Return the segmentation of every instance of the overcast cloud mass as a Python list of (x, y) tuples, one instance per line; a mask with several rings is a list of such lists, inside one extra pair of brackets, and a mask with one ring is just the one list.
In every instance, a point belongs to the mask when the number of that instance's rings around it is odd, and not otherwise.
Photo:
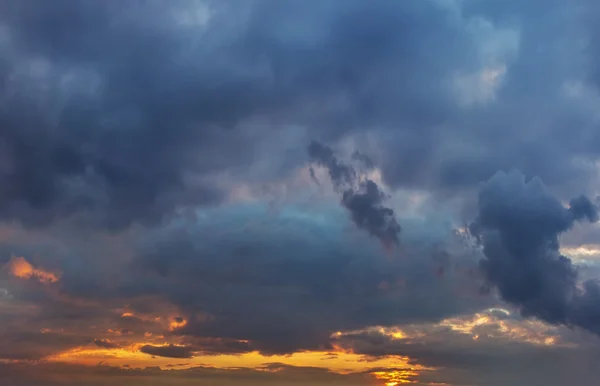
[(111, 1), (89, 0), (0, 0), (0, 383), (14, 386), (145, 385), (448, 385), (452, 386), (595, 385), (600, 373), (600, 227), (598, 223), (600, 138), (600, 4), (591, 0), (343, 0), (249, 0)]

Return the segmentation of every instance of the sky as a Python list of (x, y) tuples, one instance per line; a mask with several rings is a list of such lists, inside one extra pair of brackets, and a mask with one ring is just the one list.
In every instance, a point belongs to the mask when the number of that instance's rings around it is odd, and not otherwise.
[(536, 386), (595, 385), (600, 373), (600, 226), (597, 219), (600, 187), (600, 4), (594, 0), (242, 0), (108, 0), (0, 0), (0, 383), (15, 386), (359, 385), (370, 386)]

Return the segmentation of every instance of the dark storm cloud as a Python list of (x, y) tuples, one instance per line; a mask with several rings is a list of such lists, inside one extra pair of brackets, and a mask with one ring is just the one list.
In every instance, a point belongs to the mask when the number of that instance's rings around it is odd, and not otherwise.
[[(371, 235), (378, 238), (384, 245), (389, 246), (398, 245), (401, 228), (398, 223), (393, 209), (384, 206), (383, 202), (387, 197), (380, 189), (376, 183), (369, 179), (359, 182), (357, 170), (351, 165), (344, 164), (333, 154), (333, 150), (329, 147), (314, 141), (308, 147), (309, 155), (313, 161), (328, 169), (329, 175), (334, 186), (342, 196), (342, 204), (351, 214), (353, 222), (360, 228), (365, 230)], [(371, 160), (356, 151), (352, 157), (371, 167)]]
[[(176, 3), (136, 2), (117, 6), (113, 3), (64, 0), (50, 2), (33, 0), (27, 2), (3, 1), (1, 18), (0, 79), (5, 89), (0, 107), (2, 162), (0, 201), (0, 216), (32, 225), (46, 224), (58, 217), (82, 214), (107, 227), (122, 228), (133, 222), (154, 223), (177, 208), (218, 201), (224, 193), (206, 179), (211, 173), (228, 170), (246, 172), (255, 156), (273, 157), (274, 171), (301, 161), (301, 147), (289, 151), (291, 160), (280, 154), (259, 152), (260, 148), (290, 138), (289, 125), (303, 124), (329, 142), (365, 127), (382, 127), (393, 152), (382, 154), (386, 179), (396, 184), (429, 184), (431, 158), (440, 150), (435, 128), (458, 113), (453, 83), (455, 73), (478, 69), (476, 52), (479, 42), (451, 3), (381, 1), (374, 4), (360, 1), (330, 2), (308, 6), (304, 2), (253, 1), (242, 6), (227, 2), (208, 2), (213, 12), (205, 20), (192, 18), (203, 3), (186, 1)], [(460, 171), (469, 181), (487, 176), (485, 169), (481, 173), (466, 167), (446, 171), (450, 184), (455, 184)], [(453, 160), (443, 156), (450, 168), (476, 160)], [(252, 119), (265, 119), (278, 125), (250, 125)], [(462, 138), (471, 138), (471, 132), (455, 132)]]
[(157, 356), (173, 358), (190, 358), (193, 356), (192, 353), (191, 348), (183, 346), (168, 345), (166, 346), (158, 346), (146, 345), (141, 347), (140, 351), (147, 354)]
[(578, 274), (570, 259), (559, 252), (559, 236), (570, 229), (576, 221), (587, 220), (596, 221), (598, 217), (596, 206), (583, 196), (571, 200), (570, 207), (566, 208), (552, 195), (537, 177), (528, 182), (520, 172), (498, 173), (484, 185), (479, 194), (479, 216), (471, 227), (473, 234), (480, 238), (485, 256), (481, 263), (481, 267), (490, 284), (497, 287), (502, 298), (508, 302), (519, 306), (523, 315), (537, 317), (550, 323), (578, 326), (598, 334), (600, 319), (600, 288), (594, 280), (586, 282), (583, 289), (578, 288), (577, 282)]
[(317, 138), (330, 144), (346, 135), (360, 135), (370, 130), (381, 146), (375, 161), (382, 166), (384, 179), (392, 185), (454, 191), (469, 188), (501, 169), (516, 167), (553, 185), (581, 184), (593, 171), (589, 163), (572, 161), (597, 158), (598, 138), (585, 76), (599, 59), (594, 50), (572, 42), (584, 42), (594, 36), (593, 23), (578, 23), (598, 8), (590, 1), (515, 2), (387, 1), (327, 1), (309, 6), (299, 1), (252, 1), (241, 6), (228, 2), (207, 2), (212, 13), (202, 13), (200, 2), (138, 2), (117, 6), (109, 2), (49, 1), (2, 2), (0, 53), (0, 78), (4, 91), (0, 108), (2, 163), (0, 202), (0, 216), (34, 225), (46, 224), (56, 218), (81, 213), (108, 227), (122, 228), (135, 221), (152, 224), (181, 207), (218, 202), (224, 193), (207, 179), (212, 173), (228, 170), (243, 176), (259, 154), (271, 168), (262, 179), (302, 162), (302, 144), (285, 152), (262, 152), (260, 148), (280, 149), (272, 144), (293, 140), (292, 125), (303, 125)]
[[(143, 20), (133, 24), (130, 13), (136, 11), (134, 4), (118, 9), (106, 3), (60, 1), (52, 3), (35, 1), (29, 3), (5, 2), (1, 21), (7, 25), (12, 51), (10, 67), (1, 76), (5, 79), (7, 92), (0, 106), (0, 137), (7, 170), (1, 174), (0, 214), (5, 218), (21, 220), (28, 225), (43, 225), (54, 219), (80, 212), (97, 214), (101, 222), (111, 227), (123, 227), (134, 221), (153, 222), (180, 205), (215, 201), (219, 197), (214, 188), (207, 186), (190, 186), (185, 176), (221, 161), (207, 157), (205, 163), (192, 160), (194, 153), (203, 154), (202, 145), (225, 133), (209, 127), (220, 124), (214, 114), (216, 99), (206, 99), (209, 73), (193, 72), (190, 59), (175, 60), (184, 50), (187, 34), (172, 27), (151, 31), (152, 23), (158, 22), (161, 9), (149, 3)], [(1, 53), (9, 56), (8, 48)]]

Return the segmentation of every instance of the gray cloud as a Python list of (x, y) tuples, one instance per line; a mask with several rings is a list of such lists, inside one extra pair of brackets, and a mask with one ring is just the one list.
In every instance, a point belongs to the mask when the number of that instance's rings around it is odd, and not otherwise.
[(551, 323), (578, 326), (597, 333), (600, 314), (598, 298), (600, 290), (596, 281), (585, 282), (583, 290), (577, 287), (577, 271), (570, 259), (559, 252), (559, 235), (570, 229), (575, 221), (586, 219), (593, 221), (598, 219), (597, 208), (586, 197), (581, 196), (571, 201), (571, 206), (566, 208), (552, 195), (537, 177), (528, 182), (520, 172), (513, 172), (509, 174), (498, 173), (483, 186), (479, 194), (479, 215), (471, 227), (473, 234), (480, 238), (485, 256), (481, 263), (481, 267), (490, 284), (497, 287), (502, 298), (510, 303), (519, 305), (524, 316), (535, 316)]

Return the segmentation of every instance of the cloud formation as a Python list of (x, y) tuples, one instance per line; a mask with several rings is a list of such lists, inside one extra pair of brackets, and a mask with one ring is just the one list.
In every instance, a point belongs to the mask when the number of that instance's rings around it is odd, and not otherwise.
[(485, 256), (481, 263), (481, 267), (490, 284), (496, 286), (503, 299), (520, 307), (524, 316), (534, 316), (553, 324), (563, 324), (581, 327), (598, 334), (600, 330), (596, 327), (600, 322), (600, 297), (600, 287), (596, 281), (586, 281), (582, 289), (578, 287), (577, 272), (570, 259), (559, 252), (559, 236), (570, 229), (576, 221), (587, 220), (595, 222), (598, 218), (597, 208), (586, 196), (580, 196), (572, 200), (567, 209), (552, 195), (538, 178), (526, 181), (525, 176), (518, 172), (498, 173), (483, 186), (479, 194), (479, 215), (471, 227), (473, 234), (480, 238)]

